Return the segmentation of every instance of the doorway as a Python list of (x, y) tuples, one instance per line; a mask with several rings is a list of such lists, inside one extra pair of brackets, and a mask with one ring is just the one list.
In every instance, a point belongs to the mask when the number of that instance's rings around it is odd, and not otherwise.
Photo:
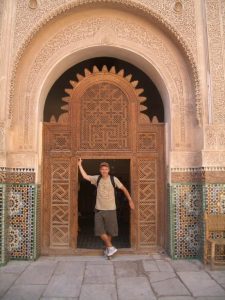
[[(98, 249), (104, 246), (99, 237), (94, 236), (94, 211), (96, 199), (96, 187), (86, 180), (82, 178), (81, 174), (79, 172), (78, 183), (79, 188), (78, 193), (78, 229), (77, 246), (78, 248), (93, 249)], [(130, 210), (128, 202), (124, 194), (121, 190), (117, 189), (116, 205), (118, 225), (118, 236), (113, 238), (113, 244), (118, 248), (130, 248)], [(98, 175), (99, 166), (100, 162), (105, 161), (109, 163), (110, 167), (110, 174), (117, 177), (130, 192), (130, 159), (85, 159), (83, 162), (83, 166), (88, 175)]]
[(104, 63), (108, 61), (108, 65), (101, 66), (99, 58), (99, 65), (92, 66), (89, 61), (90, 69), (84, 66), (87, 62), (83, 62), (83, 74), (77, 74), (77, 80), (70, 80), (70, 88), (64, 89), (67, 96), (63, 97), (61, 104), (57, 107), (56, 102), (46, 101), (46, 114), (43, 126), (43, 166), (42, 231), (42, 254), (67, 254), (84, 253), (83, 249), (94, 249), (93, 253), (102, 246), (100, 239), (93, 234), (94, 225), (93, 212), (95, 201), (95, 187), (89, 183), (82, 180), (78, 172), (77, 162), (79, 157), (83, 158), (85, 170), (91, 174), (98, 174), (99, 162), (106, 159), (112, 165), (112, 174), (117, 176), (130, 191), (135, 204), (135, 210), (129, 213), (128, 203), (121, 201), (118, 209), (119, 235), (114, 241), (117, 248), (129, 248), (129, 252), (136, 253), (154, 251), (159, 246), (165, 246), (166, 210), (165, 200), (164, 151), (164, 128), (162, 99), (157, 100), (157, 110), (153, 101), (155, 93), (146, 98), (148, 85), (146, 80), (146, 92), (135, 77), (140, 73), (140, 82), (145, 82), (140, 70), (136, 72), (133, 67), (124, 62), (124, 69), (118, 70), (121, 66), (121, 61), (111, 67), (110, 62), (118, 62), (109, 58), (103, 58)]

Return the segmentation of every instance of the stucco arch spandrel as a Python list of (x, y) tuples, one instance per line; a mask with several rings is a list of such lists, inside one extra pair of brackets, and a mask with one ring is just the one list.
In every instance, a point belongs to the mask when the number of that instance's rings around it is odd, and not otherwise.
[(135, 0), (72, 0), (69, 2), (63, 3), (56, 8), (45, 14), (43, 18), (36, 22), (35, 25), (27, 37), (17, 51), (13, 67), (11, 84), (9, 104), (9, 118), (13, 120), (13, 107), (14, 85), (17, 67), (22, 56), (26, 49), (32, 41), (33, 37), (47, 24), (53, 20), (57, 19), (60, 15), (64, 14), (75, 8), (77, 8), (85, 6), (86, 10), (89, 7), (105, 6), (116, 7), (122, 10), (126, 9), (135, 14), (137, 13), (147, 18), (158, 27), (160, 27), (174, 42), (181, 51), (185, 60), (186, 60), (190, 69), (192, 75), (191, 77), (194, 88), (195, 95), (195, 99), (196, 111), (197, 118), (200, 124), (202, 123), (202, 107), (200, 95), (200, 85), (198, 73), (195, 60), (193, 54), (187, 45), (181, 34), (164, 18), (159, 14), (154, 11), (150, 5), (146, 5), (146, 3)]
[[(49, 25), (45, 32), (36, 39), (23, 56), (17, 75), (17, 83), (15, 97), (15, 110), (17, 117), (14, 123), (17, 134), (19, 149), (37, 151), (37, 143), (38, 125), (42, 118), (44, 104), (48, 91), (56, 79), (68, 68), (82, 60), (96, 56), (114, 56), (129, 61), (145, 71), (153, 80), (159, 89), (163, 98), (167, 117), (167, 122), (171, 124), (172, 130), (171, 142), (173, 146), (179, 149), (190, 148), (195, 144), (192, 125), (195, 121), (186, 115), (191, 112), (194, 117), (195, 107), (192, 84), (188, 68), (182, 56), (170, 40), (154, 26), (149, 24), (138, 17), (130, 16), (124, 13), (115, 17), (115, 12), (99, 11), (95, 17), (91, 11), (89, 16), (77, 15), (76, 21), (73, 17), (67, 22), (63, 19), (63, 25), (57, 32)], [(104, 30), (110, 27), (110, 35)]]

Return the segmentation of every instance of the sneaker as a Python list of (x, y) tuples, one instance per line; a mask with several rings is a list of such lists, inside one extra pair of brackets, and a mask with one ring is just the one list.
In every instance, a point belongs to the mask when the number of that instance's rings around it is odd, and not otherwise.
[(103, 251), (105, 256), (108, 256), (108, 249), (107, 248)]
[(112, 256), (114, 254), (119, 250), (117, 249), (113, 246), (112, 247), (108, 247), (107, 250), (107, 254), (108, 256)]

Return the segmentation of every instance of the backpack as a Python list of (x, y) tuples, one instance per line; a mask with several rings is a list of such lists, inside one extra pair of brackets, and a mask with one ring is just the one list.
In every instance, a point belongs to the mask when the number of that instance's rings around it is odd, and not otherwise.
[[(117, 188), (114, 180), (114, 176), (112, 175), (110, 175), (110, 177), (112, 185), (114, 188), (115, 202), (117, 199)], [(99, 183), (102, 177), (100, 174), (97, 180), (97, 189), (99, 184)]]

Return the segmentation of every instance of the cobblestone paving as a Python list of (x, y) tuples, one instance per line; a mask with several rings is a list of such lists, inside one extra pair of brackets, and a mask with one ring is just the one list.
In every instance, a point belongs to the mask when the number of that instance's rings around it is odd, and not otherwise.
[(36, 262), (18, 261), (11, 261), (5, 266), (0, 268), (0, 299), (9, 299), (16, 300), (20, 299), (31, 300), (41, 299), (46, 300), (60, 299), (89, 300), (189, 300), (197, 299), (198, 300), (225, 300), (225, 270), (219, 270), (211, 271), (209, 266), (204, 266), (199, 260), (171, 260), (168, 256), (160, 254), (146, 255), (118, 255), (108, 262), (104, 257), (94, 256), (40, 257)]

